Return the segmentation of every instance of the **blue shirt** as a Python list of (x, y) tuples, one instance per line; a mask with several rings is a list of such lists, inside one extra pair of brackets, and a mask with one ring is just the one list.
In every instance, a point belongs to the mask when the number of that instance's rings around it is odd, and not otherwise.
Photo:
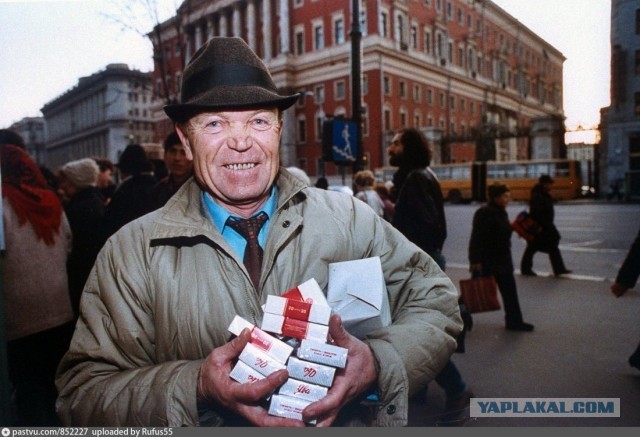
[[(214, 201), (210, 194), (203, 192), (203, 200), (212, 218), (214, 223), (220, 231), (222, 235), (239, 257), (242, 260), (246, 246), (246, 239), (231, 227), (226, 225), (226, 222), (229, 217), (240, 218), (232, 215), (229, 211)], [(261, 247), (265, 246), (271, 216), (275, 213), (276, 206), (277, 190), (275, 186), (272, 189), (270, 197), (260, 210), (255, 213), (254, 216), (261, 212), (265, 212), (268, 218), (262, 227), (258, 235), (258, 241)]]

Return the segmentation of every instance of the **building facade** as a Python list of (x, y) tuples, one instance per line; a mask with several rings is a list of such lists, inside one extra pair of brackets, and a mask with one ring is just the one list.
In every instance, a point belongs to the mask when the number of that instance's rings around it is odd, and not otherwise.
[(128, 144), (136, 143), (140, 144), (153, 142), (154, 132), (152, 110), (154, 99), (151, 84), (151, 74), (129, 69), (126, 64), (108, 64), (105, 69), (89, 76), (80, 78), (77, 85), (60, 96), (45, 104), (41, 110), (45, 119), (48, 133), (46, 153), (48, 167), (54, 169), (69, 161), (92, 156), (108, 158), (116, 163), (120, 154)]
[(46, 123), (42, 117), (26, 117), (11, 125), (9, 128), (21, 135), (25, 142), (26, 150), (38, 165), (46, 166)]
[[(276, 83), (285, 92), (300, 92), (302, 97), (285, 115), (285, 129), (281, 146), (282, 165), (296, 165), (312, 175), (337, 173), (335, 164), (322, 160), (322, 127), (325, 120), (338, 117), (353, 118), (351, 96), (354, 91), (352, 34), (359, 32), (359, 47), (363, 161), (366, 167), (375, 168), (387, 164), (386, 146), (394, 131), (404, 127), (416, 127), (423, 130), (433, 142), (434, 162), (455, 162), (482, 159), (510, 160), (525, 159), (549, 153), (559, 157), (565, 154), (563, 136), (562, 74), (564, 55), (489, 0), (362, 0), (358, 2), (358, 26), (352, 26), (353, 0), (185, 0), (175, 17), (163, 24), (164, 32), (150, 34), (155, 50), (154, 85), (159, 101), (177, 99), (181, 66), (209, 37), (220, 36), (241, 36), (268, 65)], [(170, 70), (170, 91), (163, 87), (162, 73)], [(157, 111), (159, 126), (167, 126), (161, 111)], [(536, 141), (542, 146), (538, 153), (535, 149)], [(534, 128), (539, 119), (544, 126)]]
[(600, 193), (610, 193), (618, 189), (623, 189), (627, 199), (640, 199), (640, 3), (636, 0), (612, 0), (611, 9), (611, 105), (601, 111), (601, 129), (602, 133), (601, 152), (601, 170)]

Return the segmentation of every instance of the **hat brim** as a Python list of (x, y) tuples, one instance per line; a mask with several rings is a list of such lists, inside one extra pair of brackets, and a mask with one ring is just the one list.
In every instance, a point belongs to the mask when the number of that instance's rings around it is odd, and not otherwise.
[(211, 111), (234, 110), (261, 108), (277, 108), (282, 111), (286, 110), (294, 104), (300, 97), (300, 93), (287, 96), (282, 96), (259, 87), (222, 87), (203, 94), (187, 103), (165, 105), (163, 109), (167, 115), (175, 122), (184, 122), (193, 116), (203, 112)]

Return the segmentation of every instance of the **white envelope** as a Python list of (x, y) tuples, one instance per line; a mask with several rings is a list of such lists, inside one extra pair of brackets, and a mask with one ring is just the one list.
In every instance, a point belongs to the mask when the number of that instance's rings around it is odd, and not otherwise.
[(349, 333), (361, 339), (369, 332), (390, 325), (391, 317), (387, 292), (379, 256), (364, 259), (333, 263), (329, 263), (327, 301), (334, 311), (342, 317), (343, 324)]

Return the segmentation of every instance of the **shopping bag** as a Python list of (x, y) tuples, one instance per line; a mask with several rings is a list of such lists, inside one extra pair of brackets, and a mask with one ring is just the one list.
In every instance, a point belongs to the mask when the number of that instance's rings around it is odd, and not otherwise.
[(524, 238), (527, 242), (533, 241), (540, 232), (541, 229), (539, 225), (529, 214), (525, 209), (519, 213), (514, 220), (511, 225), (514, 230), (520, 237)]
[(469, 313), (475, 313), (500, 310), (501, 306), (497, 296), (497, 285), (494, 276), (480, 276), (472, 278), (460, 280), (460, 291), (462, 299)]

